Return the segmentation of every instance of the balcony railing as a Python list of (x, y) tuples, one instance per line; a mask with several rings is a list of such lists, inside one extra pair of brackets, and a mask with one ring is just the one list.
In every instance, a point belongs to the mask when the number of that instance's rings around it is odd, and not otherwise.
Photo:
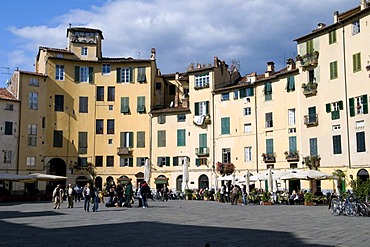
[(130, 155), (132, 151), (131, 148), (127, 147), (118, 147), (117, 150), (117, 154), (120, 155)]
[(195, 152), (197, 156), (209, 156), (209, 147), (203, 147), (199, 148), (195, 148)]
[(320, 162), (321, 158), (319, 155), (309, 155), (311, 156), (307, 156), (303, 158), (304, 160), (304, 162), (307, 167), (309, 167), (309, 169), (313, 169), (318, 170), (316, 169), (320, 166)]
[(276, 155), (273, 153), (271, 154), (265, 153), (262, 154), (263, 160), (263, 162), (268, 163), (275, 163), (276, 159)]
[(284, 153), (286, 157), (287, 162), (288, 161), (299, 161), (299, 152), (297, 151), (287, 151)]
[(306, 67), (314, 66), (317, 66), (318, 62), (319, 52), (317, 51), (313, 51), (315, 52), (304, 54), (306, 55), (299, 55), (297, 56), (297, 60), (301, 62), (301, 66), (303, 67), (304, 70)]
[(313, 114), (309, 115), (305, 115), (304, 118), (304, 123), (307, 127), (316, 126), (318, 125), (318, 114)]
[(309, 82), (307, 83), (303, 83), (302, 86), (303, 90), (303, 94), (306, 96), (315, 95), (317, 94), (317, 88), (318, 84), (314, 82)]

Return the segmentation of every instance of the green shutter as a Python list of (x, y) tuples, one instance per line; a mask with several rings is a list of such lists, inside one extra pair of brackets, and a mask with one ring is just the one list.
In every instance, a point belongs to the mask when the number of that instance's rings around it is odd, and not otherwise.
[(269, 154), (273, 154), (274, 152), (273, 143), (273, 139), (266, 139), (266, 153)]
[(124, 143), (125, 139), (125, 132), (120, 132), (120, 147), (124, 147), (125, 145), (124, 146), (125, 141)]
[(145, 96), (139, 96), (137, 99), (137, 112), (141, 112), (139, 113), (145, 112)]
[(224, 118), (221, 118), (221, 134), (230, 134), (230, 118), (228, 117)]
[(368, 114), (368, 105), (367, 101), (368, 103), (367, 95), (362, 95), (363, 112), (363, 114)]
[(196, 159), (196, 161), (195, 162), (197, 167), (199, 167), (201, 164), (201, 160), (200, 159)]
[(93, 83), (94, 82), (94, 78), (93, 67), (89, 67), (89, 83)]
[(132, 148), (133, 148), (134, 139), (133, 134), (133, 132), (129, 132), (129, 147)]
[(361, 53), (356, 53), (358, 54), (354, 54), (353, 57), (353, 72), (357, 72), (361, 70)]
[(297, 150), (296, 143), (296, 138), (295, 136), (291, 136), (290, 138), (289, 136), (289, 151), (292, 152), (296, 151)]
[(121, 97), (121, 113), (129, 113), (129, 97)]
[(249, 88), (245, 89), (240, 89), (239, 94), (240, 94), (240, 98), (242, 98), (246, 97), (246, 90)]
[(207, 146), (207, 134), (199, 134), (199, 148), (206, 148)]
[(80, 76), (80, 67), (79, 66), (75, 66), (75, 79), (74, 80), (75, 82), (79, 82)]
[(317, 154), (317, 138), (311, 138), (309, 139), (310, 145), (310, 155), (312, 156), (316, 156)]
[(199, 102), (196, 102), (195, 105), (195, 116), (199, 116)]
[(350, 116), (352, 117), (355, 116), (355, 109), (354, 98), (350, 98), (349, 101)]
[(313, 53), (313, 49), (314, 51), (313, 46), (313, 40), (310, 40), (306, 42), (306, 53), (309, 54)]
[(129, 167), (133, 167), (133, 159), (131, 156), (129, 159)]
[(166, 166), (170, 166), (170, 157), (166, 157)]
[(121, 77), (121, 68), (117, 68), (116, 71), (116, 81), (117, 83), (121, 83), (122, 82)]
[(339, 101), (338, 103), (339, 105), (339, 109), (342, 110), (343, 110), (343, 101)]
[(206, 101), (206, 114), (209, 114), (209, 101)]
[(331, 112), (331, 103), (327, 103), (326, 106), (326, 111), (327, 113)]
[(185, 146), (185, 129), (178, 129), (177, 132), (177, 146)]
[(131, 66), (129, 69), (130, 73), (129, 71), (130, 74), (129, 75), (129, 81), (132, 82), (134, 81), (134, 70)]

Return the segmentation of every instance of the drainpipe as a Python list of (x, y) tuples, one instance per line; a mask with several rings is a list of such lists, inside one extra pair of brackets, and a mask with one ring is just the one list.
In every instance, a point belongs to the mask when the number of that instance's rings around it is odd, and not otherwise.
[(257, 111), (257, 93), (256, 86), (253, 87), (254, 92), (255, 108), (254, 115), (255, 113), (255, 127), (256, 135), (255, 133), (256, 141), (255, 139), (256, 145), (256, 168), (257, 174), (259, 171), (259, 161), (258, 159), (259, 155), (259, 151), (258, 146), (259, 148), (258, 135), (258, 130)]

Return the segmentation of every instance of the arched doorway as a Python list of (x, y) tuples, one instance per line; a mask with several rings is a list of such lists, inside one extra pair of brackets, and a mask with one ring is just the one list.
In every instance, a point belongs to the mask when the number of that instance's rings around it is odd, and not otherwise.
[(99, 176), (95, 178), (95, 186), (101, 191), (103, 190), (103, 186), (102, 188), (103, 185), (103, 182), (101, 181), (103, 181), (101, 177)]
[(135, 175), (136, 179), (136, 188), (138, 188), (140, 184), (140, 182), (144, 181), (144, 174), (143, 172), (139, 172)]
[(105, 188), (106, 186), (106, 191), (109, 191), (109, 189), (111, 185), (115, 185), (115, 184), (114, 180), (112, 176), (108, 176), (106, 179), (106, 183)]
[(182, 189), (183, 175), (179, 175), (176, 179), (176, 189), (177, 191), (181, 191)]
[(125, 185), (131, 181), (131, 178), (127, 177), (129, 176), (123, 175), (121, 176), (117, 179), (119, 181), (121, 185)]
[(369, 178), (369, 174), (367, 170), (365, 169), (360, 169), (357, 174), (357, 179), (364, 182), (368, 180)]
[(87, 184), (88, 180), (88, 178), (84, 176), (80, 176), (76, 178), (76, 184), (81, 185), (79, 186), (83, 187)]
[(162, 189), (165, 184), (168, 186), (168, 177), (167, 179), (164, 175), (160, 175), (156, 178), (155, 179), (154, 183), (156, 184), (156, 190), (159, 191)]
[(204, 175), (199, 176), (198, 183), (198, 189), (200, 190), (201, 188), (206, 189), (204, 188), (209, 188), (209, 180), (207, 175), (203, 174)]
[[(48, 162), (49, 166), (49, 174), (60, 176), (66, 176), (66, 164), (63, 159), (59, 158), (53, 158)], [(66, 186), (66, 180), (63, 180), (59, 181), (50, 181), (47, 186), (46, 189), (47, 193), (49, 192), (51, 193), (58, 183), (59, 184), (60, 184), (62, 188), (65, 188)]]

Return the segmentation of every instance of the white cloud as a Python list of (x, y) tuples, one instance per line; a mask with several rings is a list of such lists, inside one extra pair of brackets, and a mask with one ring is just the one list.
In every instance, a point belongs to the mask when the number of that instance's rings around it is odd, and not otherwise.
[(343, 11), (356, 6), (359, 1), (351, 1), (329, 0), (321, 1), (303, 0), (299, 1), (291, 0), (268, 1), (264, 0), (235, 0), (225, 1), (203, 0), (172, 1), (164, 0), (143, 1), (123, 0), (121, 1), (109, 1), (100, 8), (80, 9), (71, 10), (65, 15), (53, 18), (56, 27), (40, 26), (17, 28), (11, 28), (11, 32), (21, 40), (17, 49), (23, 49), (22, 57), (27, 61), (26, 56), (34, 58), (40, 45), (58, 48), (65, 48), (67, 43), (66, 32), (69, 22), (74, 26), (84, 26), (101, 29), (105, 38), (103, 42), (103, 55), (107, 57), (138, 57), (139, 51), (141, 58), (149, 58), (151, 48), (155, 47), (157, 51), (158, 64), (163, 73), (172, 73), (178, 71), (184, 71), (190, 62), (212, 63), (214, 55), (230, 64), (232, 59), (240, 60), (243, 73), (256, 72), (264, 72), (266, 61), (276, 61), (278, 69), (285, 64), (284, 58), (293, 57), (296, 50), (294, 39), (313, 30), (318, 22), (332, 23), (332, 13), (336, 10)]

